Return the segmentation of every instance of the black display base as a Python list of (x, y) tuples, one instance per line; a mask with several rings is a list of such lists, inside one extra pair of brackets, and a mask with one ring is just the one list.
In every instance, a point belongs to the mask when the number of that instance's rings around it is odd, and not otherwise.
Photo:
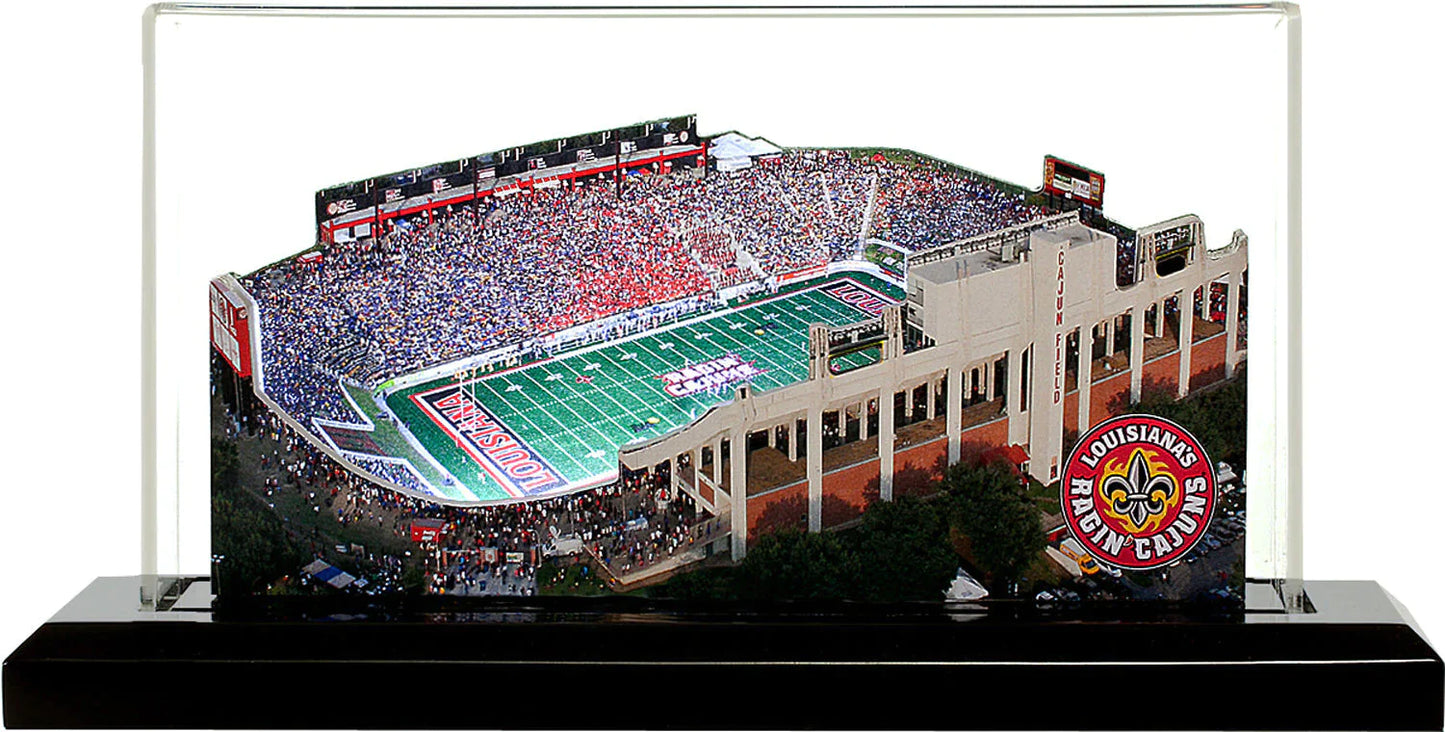
[(4, 721), (7, 727), (298, 728), (565, 728), (1278, 729), (1439, 729), (1445, 721), (1445, 672), (1441, 660), (1379, 585), (1367, 582), (1306, 582), (1312, 612), (1285, 614), (1269, 585), (1250, 585), (1248, 611), (1227, 616), (1111, 617), (1079, 608), (1049, 613), (1004, 604), (952, 611), (912, 608), (861, 611), (790, 608), (751, 612), (528, 601), (475, 607), (365, 608), (359, 610), (272, 608), (268, 619), (214, 617), (204, 582), (197, 582), (167, 611), (136, 611), (138, 578), (99, 579), (4, 661)]

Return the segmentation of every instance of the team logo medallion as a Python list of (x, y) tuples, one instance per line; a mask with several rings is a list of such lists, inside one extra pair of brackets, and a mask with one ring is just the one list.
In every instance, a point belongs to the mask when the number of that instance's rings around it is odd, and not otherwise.
[(1149, 415), (1127, 415), (1102, 422), (1080, 438), (1065, 463), (1061, 481), (1061, 504), (1068, 530), (1099, 561), (1124, 569), (1147, 570), (1165, 566), (1185, 556), (1205, 535), (1217, 501), (1217, 486), (1212, 464), (1199, 441), (1185, 429), (1167, 420)]

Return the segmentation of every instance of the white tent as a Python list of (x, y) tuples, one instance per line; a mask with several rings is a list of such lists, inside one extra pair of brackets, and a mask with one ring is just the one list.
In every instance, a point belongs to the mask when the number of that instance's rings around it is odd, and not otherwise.
[(949, 588), (944, 592), (946, 601), (950, 602), (979, 600), (988, 597), (989, 593), (980, 583), (959, 567), (956, 575)]
[(708, 146), (708, 154), (715, 159), (719, 170), (734, 170), (750, 167), (753, 159), (761, 156), (781, 154), (781, 148), (762, 138), (749, 138), (736, 132), (729, 132), (713, 139)]

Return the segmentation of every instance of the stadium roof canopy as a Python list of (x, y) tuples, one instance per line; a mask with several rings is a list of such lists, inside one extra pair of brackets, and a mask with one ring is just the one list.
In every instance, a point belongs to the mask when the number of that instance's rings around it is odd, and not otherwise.
[(782, 149), (762, 138), (749, 138), (736, 132), (729, 132), (713, 139), (708, 148), (708, 154), (716, 159), (720, 170), (733, 170), (749, 167), (753, 158), (768, 155), (774, 155), (782, 153)]

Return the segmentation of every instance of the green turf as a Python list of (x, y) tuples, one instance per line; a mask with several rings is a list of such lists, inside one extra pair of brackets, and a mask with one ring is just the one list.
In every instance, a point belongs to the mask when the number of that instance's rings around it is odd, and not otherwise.
[[(755, 390), (766, 391), (801, 381), (807, 375), (807, 326), (813, 322), (841, 325), (866, 319), (871, 316), (820, 291), (818, 286), (847, 280), (872, 286), (871, 278), (849, 275), (816, 282), (768, 300), (759, 300), (632, 339), (575, 351), (464, 383), (463, 388), (567, 480), (568, 488), (610, 480), (617, 472), (617, 449), (630, 442), (651, 439), (696, 420), (713, 405), (732, 399), (732, 388), (675, 397), (665, 392), (661, 374), (732, 353), (765, 371), (752, 379)], [(515, 497), (482, 471), (480, 465), (412, 399), (413, 395), (457, 385), (453, 378), (447, 377), (396, 392), (386, 399), (387, 405), (437, 463), (464, 485), (465, 495), (454, 485), (442, 485), (430, 464), (423, 473), (442, 494), (467, 500), (502, 500)], [(877, 351), (864, 351), (839, 360), (853, 369), (877, 359)], [(377, 421), (396, 434), (378, 435), (377, 440), (390, 451), (400, 438), (396, 426)], [(401, 440), (408, 454), (415, 466), (419, 458), (407, 441)]]
[(374, 426), (372, 438), (389, 456), (407, 461), (433, 488), (434, 494), (447, 499), (462, 501), (474, 501), (478, 498), (464, 488), (446, 479), (446, 475), (407, 440), (398, 426), (388, 420), (376, 418), (379, 410), (374, 400), (364, 389), (342, 382), (343, 387), (356, 405), (360, 405)]

